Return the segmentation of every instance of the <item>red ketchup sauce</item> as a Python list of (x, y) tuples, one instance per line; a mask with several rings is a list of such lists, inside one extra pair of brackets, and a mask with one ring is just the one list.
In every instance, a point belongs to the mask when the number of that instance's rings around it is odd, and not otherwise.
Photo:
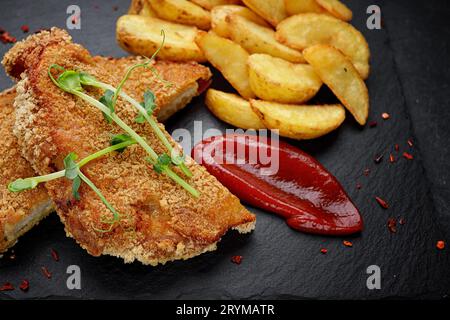
[[(206, 139), (196, 145), (192, 151), (193, 158), (202, 165), (235, 195), (248, 204), (275, 213), (284, 218), (289, 226), (297, 230), (309, 233), (331, 235), (347, 235), (362, 231), (363, 225), (360, 213), (336, 178), (323, 167), (316, 159), (295, 147), (281, 141), (274, 143), (268, 138), (261, 138), (249, 135), (227, 134)], [(266, 171), (271, 167), (277, 169), (273, 162), (278, 160), (278, 170)], [(260, 154), (267, 155), (261, 159)]]

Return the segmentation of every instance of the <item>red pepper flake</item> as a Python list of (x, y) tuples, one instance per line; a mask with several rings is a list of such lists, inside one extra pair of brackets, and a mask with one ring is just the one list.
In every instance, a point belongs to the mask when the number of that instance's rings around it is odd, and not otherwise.
[(375, 197), (376, 200), (382, 208), (387, 209), (389, 208), (389, 206), (387, 202), (381, 198), (379, 197)]
[(391, 154), (390, 153), (389, 159), (390, 163), (394, 163), (395, 161), (395, 157)]
[(397, 231), (397, 220), (394, 218), (389, 218), (387, 224), (388, 230), (392, 233), (396, 233)]
[(377, 121), (370, 121), (369, 123), (369, 127), (372, 128), (376, 127), (377, 125)]
[(4, 30), (0, 30), (0, 41), (5, 44), (10, 43), (14, 43), (16, 42), (16, 38), (12, 36), (11, 35), (10, 33)]
[(353, 246), (352, 242), (345, 240), (343, 242), (344, 246), (349, 247), (353, 247)]
[(29, 26), (27, 25), (23, 25), (22, 24), (21, 29), (24, 33), (28, 33), (29, 31)]
[(51, 255), (54, 261), (59, 261), (59, 256), (56, 250), (52, 249), (51, 250)]
[(41, 267), (42, 272), (46, 278), (47, 277), (49, 280), (52, 276), (52, 275), (49, 270), (45, 267)]
[(240, 265), (242, 261), (243, 257), (244, 256), (237, 255), (235, 257), (234, 255), (231, 259), (231, 262), (236, 263), (234, 264)]
[(322, 254), (327, 254), (328, 250), (325, 248), (321, 248), (320, 251)]
[(409, 154), (411, 153), (405, 152), (403, 153), (403, 157), (409, 160), (413, 160), (413, 155)]
[(3, 284), (0, 288), (0, 292), (5, 291), (12, 291), (14, 290), (14, 286), (9, 282), (7, 282)]
[(383, 159), (383, 155), (380, 155), (378, 156), (374, 159), (375, 164), (376, 163), (377, 164), (381, 163), (382, 159)]
[(445, 247), (445, 242), (441, 240), (439, 241), (437, 241), (436, 246), (438, 250), (443, 250)]
[(400, 225), (405, 225), (406, 223), (406, 222), (405, 218), (401, 217), (401, 219), (400, 217), (398, 221)]
[(356, 184), (356, 189), (359, 190), (362, 188), (362, 185), (359, 183)]
[(388, 120), (390, 118), (390, 114), (385, 112), (384, 113), (383, 112), (381, 116), (384, 120)]
[(368, 169), (367, 167), (363, 172), (364, 175), (367, 176), (369, 175), (370, 171), (369, 167)]
[(29, 281), (27, 280), (23, 280), (19, 287), (23, 292), (27, 292), (29, 289)]
[(395, 147), (395, 151), (399, 151), (399, 145), (397, 144), (395, 144), (394, 149)]
[(71, 21), (73, 25), (77, 24), (79, 20), (79, 16), (75, 15), (75, 17), (74, 15)]
[(413, 143), (411, 139), (409, 139), (408, 138), (407, 143), (409, 146), (409, 147), (413, 147)]

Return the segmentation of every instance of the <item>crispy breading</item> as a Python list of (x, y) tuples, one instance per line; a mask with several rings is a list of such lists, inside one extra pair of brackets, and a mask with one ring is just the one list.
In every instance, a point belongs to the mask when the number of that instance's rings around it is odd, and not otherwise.
[(30, 165), (21, 155), (20, 149), (17, 140), (12, 131), (15, 120), (15, 113), (13, 105), (15, 95), (15, 89), (13, 88), (0, 93), (0, 135), (2, 138), (0, 142), (0, 250), (0, 254), (4, 252), (10, 247), (14, 245), (19, 237), (30, 229), (52, 211), (52, 203), (43, 185), (38, 188), (20, 193), (11, 193), (7, 188), (8, 183), (18, 178), (22, 177), (33, 176), (34, 172)]
[[(215, 248), (215, 244), (231, 228), (244, 232), (252, 231), (256, 217), (241, 205), (239, 199), (234, 196), (201, 166), (188, 157), (186, 161), (194, 176), (187, 181), (202, 194), (197, 200), (166, 176), (157, 174), (145, 160), (146, 153), (139, 145), (128, 147), (124, 152), (99, 159), (89, 164), (82, 169), (112, 204), (124, 217), (111, 232), (101, 233), (94, 229), (109, 227), (101, 222), (102, 218), (112, 216), (92, 190), (83, 184), (80, 189), (81, 201), (74, 201), (71, 194), (71, 182), (65, 179), (48, 182), (46, 186), (69, 236), (74, 237), (78, 243), (92, 255), (107, 254), (120, 257), (129, 262), (136, 260), (153, 265), (177, 259), (186, 259)], [(82, 158), (109, 145), (111, 135), (121, 133), (120, 128), (105, 121), (101, 112), (78, 98), (63, 92), (52, 83), (47, 74), (48, 67), (55, 63), (70, 69), (77, 69), (90, 73), (100, 80), (117, 86), (122, 77), (101, 67), (86, 49), (71, 42), (70, 36), (64, 31), (55, 28), (31, 36), (11, 49), (5, 56), (3, 62), (9, 74), (16, 78), (23, 70), (22, 79), (17, 85), (15, 133), (22, 148), (22, 153), (40, 175), (63, 169), (63, 159), (69, 152), (75, 152)], [(125, 84), (124, 90), (136, 99), (140, 99), (146, 89), (151, 88), (157, 95), (157, 103), (165, 102), (173, 89), (161, 81), (149, 70), (140, 70), (132, 73), (132, 81)], [(131, 106), (119, 98), (116, 113), (146, 139), (159, 155), (167, 151), (147, 125), (133, 122), (138, 112)], [(98, 98), (103, 94), (98, 89), (88, 89), (87, 93)], [(175, 147), (175, 142), (166, 134)]]

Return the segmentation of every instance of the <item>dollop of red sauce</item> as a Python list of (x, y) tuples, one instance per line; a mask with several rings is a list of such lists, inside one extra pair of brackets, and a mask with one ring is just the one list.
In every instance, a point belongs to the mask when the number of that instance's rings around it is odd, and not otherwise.
[[(196, 145), (192, 151), (193, 158), (202, 165), (235, 195), (248, 204), (275, 213), (284, 218), (289, 226), (297, 230), (309, 233), (331, 235), (347, 235), (362, 231), (363, 223), (360, 213), (336, 178), (329, 172), (315, 159), (301, 150), (281, 141), (274, 143), (269, 139), (251, 135), (227, 134), (206, 139)], [(273, 165), (275, 160), (279, 165)]]

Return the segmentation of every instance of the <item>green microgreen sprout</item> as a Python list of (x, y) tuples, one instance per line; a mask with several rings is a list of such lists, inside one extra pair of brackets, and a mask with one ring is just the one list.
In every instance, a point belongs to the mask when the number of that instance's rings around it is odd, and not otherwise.
[(80, 200), (79, 189), (82, 182), (85, 182), (98, 196), (105, 205), (113, 214), (113, 218), (109, 220), (105, 219), (100, 220), (102, 223), (109, 224), (109, 228), (105, 230), (94, 228), (96, 231), (103, 232), (107, 232), (111, 231), (115, 223), (119, 222), (122, 217), (107, 200), (93, 182), (82, 173), (80, 169), (82, 167), (93, 160), (115, 151), (123, 152), (127, 147), (137, 143), (130, 136), (123, 134), (113, 136), (111, 142), (111, 146), (101, 150), (83, 159), (77, 163), (77, 155), (71, 151), (64, 159), (64, 168), (66, 169), (51, 174), (23, 179), (18, 179), (12, 182), (8, 186), (8, 190), (12, 192), (19, 192), (36, 188), (41, 183), (64, 177), (72, 181), (72, 194), (75, 200)]

